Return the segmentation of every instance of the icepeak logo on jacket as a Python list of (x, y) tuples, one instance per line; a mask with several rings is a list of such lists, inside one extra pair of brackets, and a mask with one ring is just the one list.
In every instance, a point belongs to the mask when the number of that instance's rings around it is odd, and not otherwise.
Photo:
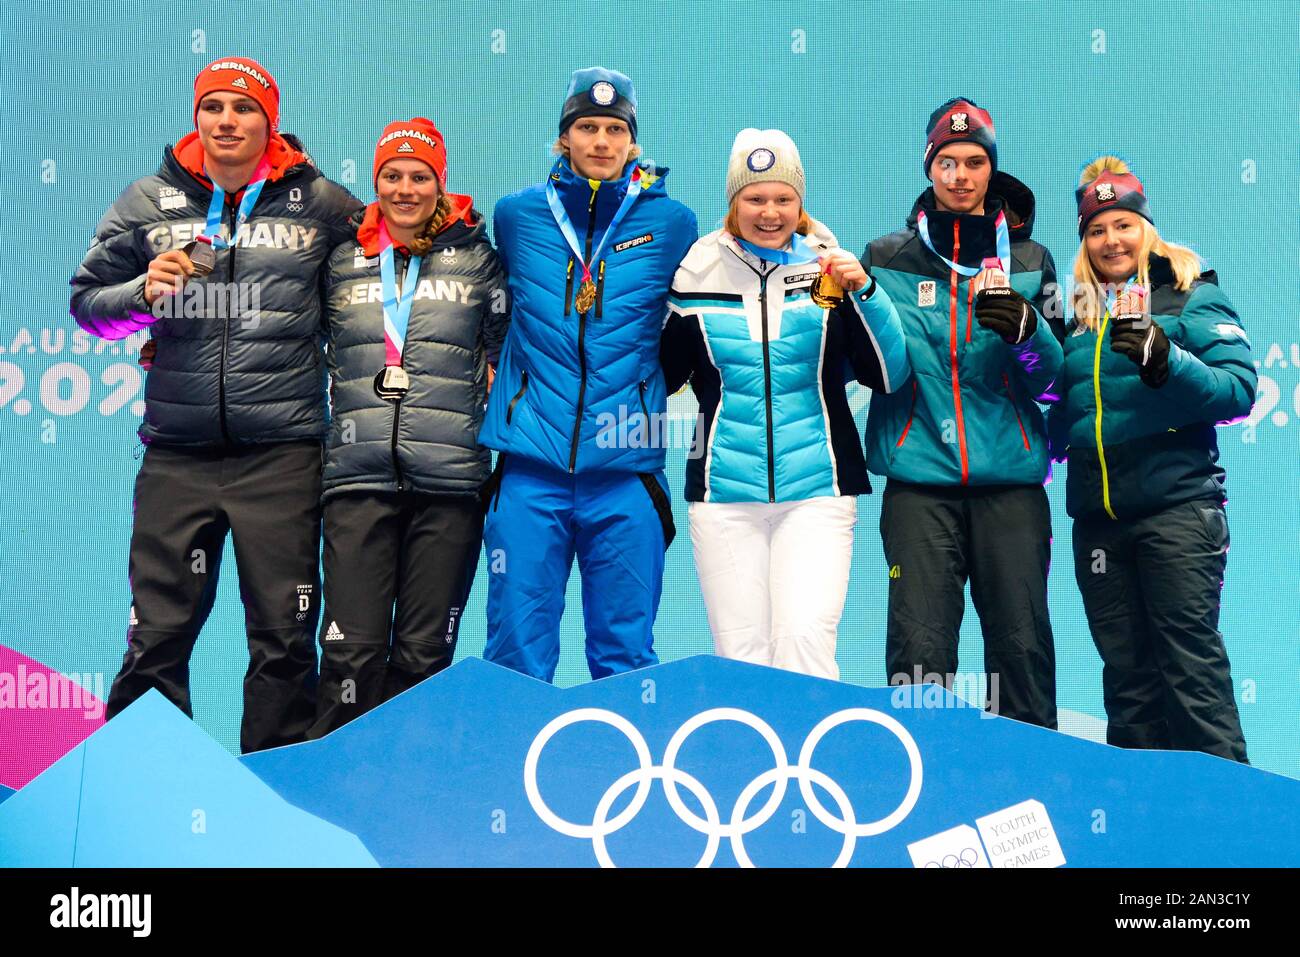
[[(866, 439), (868, 466), (872, 472), (916, 483), (946, 485), (1039, 484), (1049, 474), (1045, 427), (1038, 401), (1049, 401), (1062, 361), (1063, 312), (1050, 253), (1031, 239), (1035, 209), (1034, 195), (1022, 182), (1001, 171), (992, 177), (983, 215), (953, 214), (937, 207), (931, 187), (918, 198), (903, 229), (871, 242), (863, 263), (895, 302), (907, 339), (907, 353), (914, 376), (910, 389), (872, 396)], [(941, 256), (965, 266), (979, 267), (985, 259), (996, 255), (996, 216), (1005, 210), (1011, 247), (1010, 285), (1032, 303), (1039, 315), (1036, 333), (1019, 353), (974, 320), (974, 290), (969, 279), (948, 267)], [(928, 249), (916, 231), (920, 211), (925, 210), (929, 235), (938, 255)]]
[(703, 454), (688, 460), (686, 498), (696, 502), (789, 502), (820, 496), (853, 495), (870, 492), (862, 451), (844, 389), (846, 361), (861, 381), (879, 389), (894, 389), (906, 378), (905, 349), (896, 313), (882, 290), (863, 299), (871, 288), (850, 294), (834, 311), (814, 304), (809, 287), (821, 273), (806, 262), (836, 249), (835, 237), (816, 222), (813, 236), (793, 239), (794, 250), (803, 261), (780, 266), (760, 261), (721, 229), (696, 242), (676, 273), (663, 340), (662, 359), (670, 391), (689, 379), (701, 405), (695, 445)]
[(1249, 414), (1256, 394), (1257, 377), (1248, 337), (1214, 272), (1206, 269), (1187, 291), (1177, 291), (1167, 258), (1152, 256), (1149, 263), (1151, 316), (1171, 342), (1169, 380), (1157, 390), (1142, 383), (1136, 363), (1109, 348), (1106, 319), (1094, 331), (1078, 320), (1066, 340), (1061, 396), (1048, 413), (1053, 457), (1068, 457), (1066, 510), (1075, 518), (1136, 519), (1196, 498), (1223, 502), (1225, 473), (1219, 463), (1215, 424), (1233, 423)]
[(618, 243), (613, 248), (613, 253), (621, 252), (627, 249), (633, 248), (653, 241), (653, 234), (648, 233), (633, 239)]
[[(599, 441), (600, 421), (625, 420), (632, 411), (664, 414), (667, 400), (659, 360), (659, 341), (673, 272), (697, 236), (695, 214), (666, 194), (667, 169), (641, 173), (642, 189), (613, 236), (604, 235), (628, 190), (635, 163), (629, 163), (618, 180), (592, 181), (575, 173), (563, 156), (554, 164), (549, 177), (587, 258), (605, 241), (601, 262), (591, 264), (596, 297), (589, 311), (580, 314), (574, 306), (583, 272), (556, 222), (547, 199), (545, 181), (501, 199), (494, 213), (494, 234), (508, 274), (514, 312), (480, 440), (484, 445), (566, 471), (602, 469), (648, 472), (663, 468), (665, 449)], [(656, 239), (613, 253), (615, 245), (647, 234)]]

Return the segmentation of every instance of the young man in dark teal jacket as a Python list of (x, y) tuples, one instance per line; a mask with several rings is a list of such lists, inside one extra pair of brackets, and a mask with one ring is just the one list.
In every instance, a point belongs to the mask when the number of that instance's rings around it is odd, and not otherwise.
[(1056, 726), (1054, 649), (1045, 593), (1051, 541), (1049, 511), (1043, 484), (1050, 468), (1044, 422), (1038, 403), (1051, 401), (1062, 362), (1062, 310), (1052, 258), (1045, 248), (1031, 240), (1035, 197), (1024, 184), (998, 169), (993, 119), (969, 98), (945, 101), (930, 117), (923, 168), (934, 184), (918, 198), (905, 228), (870, 242), (862, 261), (896, 306), (904, 329), (913, 377), (909, 388), (872, 396), (866, 437), (868, 469), (889, 479), (882, 501), (881, 530), (889, 573), (887, 676), (895, 684), (934, 680), (950, 682), (958, 663), (957, 646), (968, 578), (984, 635), (990, 699), (1002, 715), (1048, 727)]

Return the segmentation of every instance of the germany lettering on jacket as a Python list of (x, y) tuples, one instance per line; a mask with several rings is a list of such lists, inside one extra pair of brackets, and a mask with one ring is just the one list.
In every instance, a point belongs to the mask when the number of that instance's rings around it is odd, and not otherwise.
[(616, 253), (631, 248), (648, 243), (653, 241), (653, 234), (649, 233), (614, 245), (613, 250)]
[[(241, 248), (265, 248), (299, 250), (310, 250), (319, 231), (318, 227), (307, 227), (292, 223), (261, 221), (243, 224), (238, 231), (234, 246)], [(176, 222), (156, 226), (148, 231), (146, 238), (155, 251), (160, 252), (180, 247), (193, 240), (204, 231), (204, 221)]]
[[(414, 296), (414, 300), (438, 300), (468, 305), (475, 286), (454, 280), (432, 279), (425, 278), (420, 280)], [(348, 290), (346, 304), (351, 305), (383, 302), (382, 284), (378, 282), (361, 282), (352, 285)]]

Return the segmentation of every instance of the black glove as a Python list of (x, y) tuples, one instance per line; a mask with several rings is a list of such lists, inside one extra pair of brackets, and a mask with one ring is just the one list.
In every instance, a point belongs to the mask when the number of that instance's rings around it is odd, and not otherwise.
[(1031, 303), (1009, 286), (982, 289), (976, 296), (974, 302), (975, 316), (980, 325), (993, 331), (1010, 345), (1021, 345), (1035, 334), (1037, 322), (1037, 314)]
[(1110, 329), (1111, 349), (1126, 356), (1138, 366), (1141, 380), (1147, 387), (1158, 388), (1164, 385), (1169, 375), (1169, 362), (1170, 343), (1161, 326), (1148, 315), (1140, 314), (1124, 314), (1113, 318)]

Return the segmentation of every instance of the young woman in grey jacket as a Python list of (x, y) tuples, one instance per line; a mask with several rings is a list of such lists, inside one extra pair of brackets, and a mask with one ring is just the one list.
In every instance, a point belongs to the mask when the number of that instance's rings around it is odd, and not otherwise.
[(378, 141), (374, 164), (377, 199), (358, 216), (356, 238), (337, 247), (329, 260), (326, 298), (332, 414), (323, 482), (325, 596), (317, 719), (308, 737), (320, 737), (446, 667), (452, 660), (461, 615), (472, 584), (482, 538), (483, 514), (478, 493), (490, 474), (490, 452), (476, 442), (494, 367), (508, 325), (509, 305), (504, 273), (470, 197), (446, 192), (447, 158), (442, 136), (428, 119), (389, 123)]

